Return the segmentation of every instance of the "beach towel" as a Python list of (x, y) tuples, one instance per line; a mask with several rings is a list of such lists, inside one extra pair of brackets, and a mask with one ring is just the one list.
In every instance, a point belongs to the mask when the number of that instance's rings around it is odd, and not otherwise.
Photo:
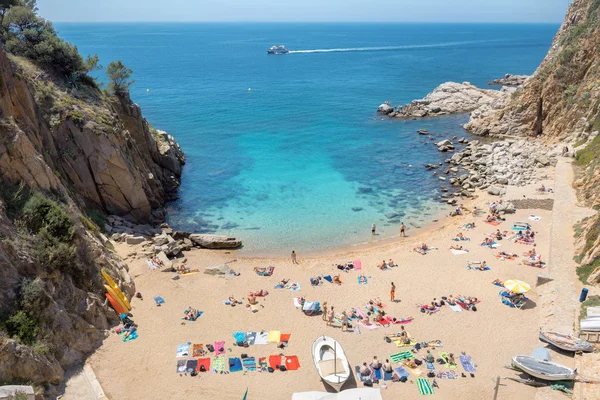
[(186, 372), (190, 373), (194, 371), (196, 371), (198, 364), (198, 360), (194, 359), (195, 360), (188, 360), (186, 363)]
[(138, 337), (138, 335), (137, 330), (133, 332), (129, 335), (130, 336), (125, 337), (125, 332), (121, 332), (122, 342), (126, 342), (137, 339)]
[(294, 297), (293, 300), (294, 305), (296, 308), (300, 308), (303, 306), (300, 303), (300, 302), (298, 297)]
[(204, 349), (204, 345), (202, 344), (193, 344), (192, 349), (192, 357), (200, 357), (203, 355)]
[(295, 282), (295, 287), (292, 287), (292, 285), (290, 285), (289, 289), (293, 291), (299, 291), (301, 288), (301, 286), (299, 282)]
[(280, 343), (287, 342), (289, 342), (291, 335), (292, 334), (286, 333), (282, 333), (280, 336)]
[(471, 357), (467, 355), (461, 355), (460, 357), (460, 361), (465, 372), (473, 373), (477, 372), (476, 371), (471, 361)]
[(455, 255), (460, 255), (467, 254), (468, 252), (464, 250), (461, 250), (451, 249), (451, 252)]
[(393, 372), (385, 372), (384, 370), (384, 375), (383, 379), (384, 381), (388, 381), (392, 380), (393, 376)]
[(415, 340), (411, 338), (410, 341), (410, 343), (405, 343), (400, 340), (398, 340), (394, 341), (397, 347), (408, 347), (413, 346), (416, 344), (416, 340)]
[(412, 322), (413, 320), (413, 318), (409, 318), (405, 319), (404, 318), (396, 319), (396, 321), (394, 321), (392, 317), (388, 316), (386, 316), (387, 321), (391, 324), (408, 324)]
[(189, 344), (191, 343), (187, 343), (185, 344), (181, 344), (177, 346), (176, 358), (181, 358), (190, 356), (189, 355)]
[(325, 275), (327, 276), (323, 276), (323, 280), (324, 279), (330, 283), (333, 283), (333, 277), (332, 279), (331, 275)]
[(259, 366), (261, 370), (266, 370), (268, 367), (267, 359), (266, 357), (263, 357), (259, 358)]
[(259, 310), (257, 305), (250, 305), (249, 310), (254, 313), (258, 312)]
[(300, 368), (300, 365), (298, 357), (294, 355), (290, 356), (286, 356), (285, 359), (285, 363), (286, 369), (290, 371), (297, 370)]
[(370, 330), (373, 330), (378, 328), (379, 327), (375, 324), (370, 324), (368, 325), (362, 322), (362, 321), (358, 323), (360, 324), (360, 325)]
[(455, 371), (449, 370), (451, 371), (440, 371), (437, 375), (438, 378), (443, 379), (457, 379), (458, 377), (457, 373)]
[(212, 367), (214, 371), (219, 372), (224, 372), (226, 369), (226, 360), (224, 355), (221, 355), (213, 357), (212, 362)]
[(402, 367), (397, 367), (399, 368), (395, 368), (395, 372), (397, 372), (399, 376), (400, 377), (404, 377), (408, 378), (410, 375), (408, 371), (407, 371)]
[(155, 297), (154, 298), (155, 303), (157, 306), (161, 306), (160, 305), (165, 303), (165, 301), (161, 296), (157, 296)]
[(154, 263), (154, 262), (150, 260), (146, 260), (146, 262), (150, 270), (156, 270), (160, 268)]
[(405, 351), (403, 352), (398, 353), (391, 355), (390, 356), (390, 360), (395, 363), (399, 363), (404, 360), (411, 359), (409, 358), (414, 358), (414, 354), (410, 351)]
[(457, 304), (453, 305), (448, 304), (448, 305), (453, 311), (457, 312), (461, 312), (463, 311), (461, 307)]
[(449, 369), (456, 369), (457, 366), (454, 364), (450, 364), (448, 361), (448, 356), (449, 356), (448, 352), (439, 352), (438, 354), (439, 358), (440, 358), (445, 362), (444, 366)]
[(530, 219), (528, 220), (536, 221), (540, 221), (541, 219), (541, 217), (533, 215), (532, 215), (528, 217)]
[(253, 357), (242, 358), (242, 364), (245, 370), (248, 371), (255, 371), (257, 370), (256, 359)]
[(435, 370), (435, 365), (431, 362), (425, 361), (426, 366), (428, 370)]
[(282, 360), (282, 356), (278, 355), (270, 355), (268, 361), (270, 367), (277, 370), (277, 368), (278, 370), (280, 365), (283, 365), (284, 360)]
[(245, 338), (249, 345), (254, 345), (255, 343), (257, 333), (255, 332), (247, 332)]
[[(210, 371), (211, 362), (211, 358), (200, 358), (196, 361), (198, 361), (197, 368), (197, 372), (206, 372)], [(204, 366), (204, 371), (201, 371), (201, 367)]]
[(233, 373), (234, 372), (238, 372), (243, 370), (242, 363), (240, 359), (240, 358), (235, 357), (233, 358), (229, 358), (228, 365), (229, 363), (229, 371)]
[(500, 224), (500, 222), (496, 221), (487, 222), (487, 221), (484, 223), (494, 226), (499, 226)]
[(215, 355), (219, 356), (217, 355), (225, 354), (225, 352), (226, 352), (224, 347), (225, 345), (225, 341), (217, 341), (215, 342), (214, 343)]
[(371, 374), (369, 376), (365, 376), (360, 373), (360, 366), (355, 366), (355, 374), (359, 381), (364, 382), (371, 379), (373, 376), (373, 370), (371, 370)]
[(270, 331), (267, 339), (268, 343), (278, 343), (280, 342), (281, 332), (279, 331)]
[(362, 270), (362, 264), (360, 260), (356, 260), (352, 263), (354, 264), (355, 270)]
[(176, 372), (181, 373), (187, 372), (186, 371), (186, 360), (178, 360), (177, 363)]
[(434, 391), (428, 379), (420, 377), (416, 381), (420, 396), (421, 395), (434, 395)]
[(376, 379), (380, 380), (383, 379), (382, 370), (382, 368), (376, 369), (374, 367), (372, 363), (370, 365), (370, 369), (372, 370), (372, 374), (374, 375)]
[[(361, 284), (368, 284), (368, 280), (366, 276), (362, 275), (357, 277), (358, 282), (359, 286)], [(361, 281), (361, 277), (365, 278)]]
[(245, 332), (237, 332), (233, 333), (233, 338), (234, 336), (235, 343), (240, 342), (246, 341), (245, 340), (246, 336)]
[(261, 332), (256, 334), (255, 344), (258, 345), (264, 345), (268, 344), (268, 337), (269, 333), (265, 332)]

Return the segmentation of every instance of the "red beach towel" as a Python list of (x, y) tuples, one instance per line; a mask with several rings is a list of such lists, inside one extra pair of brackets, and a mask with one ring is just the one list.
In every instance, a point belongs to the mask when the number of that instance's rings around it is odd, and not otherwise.
[(285, 358), (285, 363), (286, 369), (291, 371), (296, 370), (300, 368), (300, 364), (297, 356), (288, 356), (286, 357)]
[(210, 371), (211, 359), (209, 358), (200, 358), (198, 359), (197, 372), (201, 372), (200, 367), (203, 366), (204, 366), (205, 370), (204, 372)]
[(289, 342), (291, 335), (292, 334), (282, 333), (280, 336), (280, 343), (285, 342), (283, 341)]
[(282, 365), (282, 356), (278, 355), (272, 355), (270, 356), (269, 357), (269, 366), (274, 369), (279, 369), (279, 366)]

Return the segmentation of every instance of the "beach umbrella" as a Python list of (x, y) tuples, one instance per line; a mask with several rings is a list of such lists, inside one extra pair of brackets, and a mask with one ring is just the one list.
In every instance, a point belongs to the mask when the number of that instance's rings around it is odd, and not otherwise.
[(511, 292), (521, 294), (521, 293), (525, 293), (531, 290), (531, 286), (527, 283), (523, 281), (518, 280), (514, 279), (516, 280), (509, 280), (504, 282), (504, 287), (511, 291)]

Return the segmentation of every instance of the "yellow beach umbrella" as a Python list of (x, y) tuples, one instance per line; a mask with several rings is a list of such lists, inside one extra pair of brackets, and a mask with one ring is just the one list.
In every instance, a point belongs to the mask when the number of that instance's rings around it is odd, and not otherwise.
[(523, 281), (518, 280), (514, 279), (516, 280), (509, 280), (504, 282), (504, 287), (511, 291), (511, 292), (520, 294), (525, 293), (531, 290), (531, 286), (527, 283)]

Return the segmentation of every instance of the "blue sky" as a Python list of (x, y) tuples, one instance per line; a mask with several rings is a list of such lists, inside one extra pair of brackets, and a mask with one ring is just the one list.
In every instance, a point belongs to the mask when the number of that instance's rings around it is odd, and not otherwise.
[(41, 15), (52, 21), (86, 22), (113, 21), (310, 21), (370, 21), (393, 22), (397, 21), (416, 22), (562, 22), (570, 0), (167, 0), (38, 0)]

